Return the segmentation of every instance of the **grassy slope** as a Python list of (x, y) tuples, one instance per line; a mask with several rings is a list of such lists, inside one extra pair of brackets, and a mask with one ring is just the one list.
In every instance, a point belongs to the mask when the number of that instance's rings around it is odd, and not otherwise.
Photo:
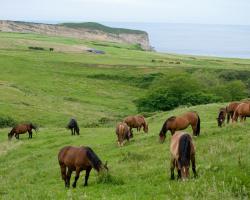
[[(0, 129), (0, 196), (4, 199), (70, 199), (81, 199), (85, 197), (89, 199), (101, 198), (106, 199), (179, 199), (183, 198), (194, 199), (224, 199), (247, 198), (250, 189), (249, 176), (250, 172), (249, 147), (249, 122), (244, 124), (230, 125), (221, 129), (216, 127), (215, 119), (217, 110), (223, 105), (214, 104), (187, 108), (177, 109), (171, 112), (156, 114), (148, 119), (150, 130), (149, 134), (139, 134), (128, 144), (123, 148), (117, 148), (113, 125), (106, 128), (81, 128), (81, 135), (77, 137), (71, 137), (68, 131), (63, 128), (71, 116), (76, 116), (82, 127), (88, 124), (95, 123), (103, 117), (117, 120), (126, 115), (137, 113), (133, 101), (145, 90), (130, 83), (136, 79), (150, 73), (166, 73), (173, 68), (200, 68), (204, 67), (214, 69), (249, 69), (250, 60), (197, 57), (170, 55), (130, 50), (130, 46), (108, 43), (99, 43), (81, 40), (48, 37), (37, 35), (0, 33), (0, 89), (1, 93), (0, 104), (0, 115), (10, 116), (19, 121), (34, 121), (42, 126), (39, 133), (30, 142), (25, 134), (20, 141), (7, 142), (7, 133), (9, 129)], [(165, 144), (159, 145), (157, 135), (164, 120), (172, 114), (177, 114), (190, 110), (197, 110), (200, 114), (202, 122), (201, 137), (194, 138), (197, 148), (197, 168), (200, 178), (184, 183), (169, 180), (169, 135)], [(83, 172), (76, 189), (65, 190), (60, 176), (59, 167), (57, 163), (57, 154), (60, 148), (65, 145), (90, 145), (104, 161), (108, 159), (111, 173), (121, 185), (111, 184), (97, 184), (95, 171), (90, 174), (89, 187), (83, 188), (82, 183)], [(85, 45), (106, 51), (106, 55), (95, 55), (87, 53), (77, 53), (38, 51), (29, 51), (24, 41), (36, 41), (50, 43), (52, 47), (57, 44), (74, 45)], [(93, 75), (104, 75), (112, 76), (114, 79), (95, 79)], [(124, 81), (118, 77), (131, 77), (131, 81)], [(164, 61), (152, 63), (152, 59)], [(170, 62), (181, 61), (179, 65)]]

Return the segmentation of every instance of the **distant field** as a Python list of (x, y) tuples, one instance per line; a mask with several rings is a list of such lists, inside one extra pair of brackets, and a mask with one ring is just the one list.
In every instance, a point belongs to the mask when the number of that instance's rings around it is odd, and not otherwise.
[[(218, 108), (226, 104), (212, 104), (186, 108), (179, 108), (170, 112), (151, 113), (147, 119), (149, 123), (149, 134), (136, 134), (133, 140), (122, 148), (117, 148), (114, 130), (115, 123), (125, 116), (138, 113), (134, 101), (147, 90), (145, 77), (180, 69), (193, 70), (199, 69), (214, 70), (224, 70), (228, 69), (243, 70), (250, 70), (250, 60), (171, 55), (136, 50), (136, 46), (123, 44), (80, 40), (31, 34), (0, 33), (0, 117), (10, 117), (19, 122), (24, 121), (32, 121), (40, 126), (40, 130), (32, 140), (28, 140), (26, 135), (22, 135), (20, 140), (7, 141), (7, 135), (9, 128), (0, 129), (0, 199), (7, 199), (178, 199), (248, 199), (250, 190), (250, 168), (249, 149), (250, 125), (249, 120), (243, 124), (236, 124), (218, 128), (215, 120)], [(183, 113), (188, 110), (195, 110), (199, 112), (201, 119), (201, 136), (194, 139), (197, 149), (197, 169), (199, 177), (186, 182), (170, 181), (169, 157), (169, 134), (164, 144), (158, 144), (158, 134), (164, 120), (171, 115)], [(86, 173), (82, 173), (76, 189), (65, 189), (61, 179), (57, 157), (58, 150), (65, 145), (87, 145), (92, 147), (103, 161), (108, 160), (111, 175), (117, 179), (116, 183), (97, 183), (97, 174), (92, 170), (88, 187), (82, 187), (82, 179)], [(76, 117), (80, 123), (81, 135), (72, 137), (65, 127), (70, 117)], [(83, 47), (89, 47), (105, 51), (105, 55), (97, 55), (86, 52)], [(29, 50), (28, 46), (36, 46), (43, 47), (45, 51)], [(56, 48), (51, 53), (48, 48)]]

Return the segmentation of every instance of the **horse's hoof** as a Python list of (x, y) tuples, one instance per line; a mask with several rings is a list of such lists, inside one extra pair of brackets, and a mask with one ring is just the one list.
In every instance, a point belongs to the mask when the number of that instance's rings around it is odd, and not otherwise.
[(76, 184), (72, 184), (72, 187), (75, 188), (76, 188)]

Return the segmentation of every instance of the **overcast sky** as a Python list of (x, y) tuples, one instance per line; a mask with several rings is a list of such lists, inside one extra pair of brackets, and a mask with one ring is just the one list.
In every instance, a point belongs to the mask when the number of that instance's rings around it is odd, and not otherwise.
[(159, 22), (182, 23), (222, 24), (245, 24), (250, 25), (250, 0), (0, 0), (0, 19), (11, 20), (49, 22), (76, 21), (116, 22)]

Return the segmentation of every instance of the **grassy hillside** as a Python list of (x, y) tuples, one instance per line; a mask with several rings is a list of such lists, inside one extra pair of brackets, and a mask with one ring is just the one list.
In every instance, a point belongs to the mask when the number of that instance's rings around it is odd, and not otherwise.
[[(152, 114), (148, 119), (149, 125), (149, 134), (136, 134), (133, 140), (122, 148), (117, 148), (114, 130), (115, 122), (121, 120), (124, 116), (138, 113), (133, 101), (143, 94), (151, 80), (145, 77), (157, 76), (178, 69), (196, 70), (202, 69), (222, 71), (226, 69), (249, 70), (250, 60), (199, 57), (172, 55), (155, 53), (135, 50), (133, 46), (123, 44), (95, 42), (57, 37), (52, 37), (30, 34), (22, 34), (0, 33), (0, 117), (10, 117), (19, 122), (24, 121), (32, 121), (41, 126), (40, 130), (32, 140), (28, 140), (26, 135), (22, 135), (20, 140), (7, 141), (7, 133), (11, 128), (0, 129), (0, 198), (5, 199), (248, 199), (250, 188), (249, 176), (250, 172), (249, 148), (250, 124), (249, 120), (243, 124), (236, 124), (218, 128), (215, 120), (218, 108), (226, 104), (212, 104), (186, 108), (179, 108), (170, 112), (161, 112)], [(199, 112), (202, 121), (200, 138), (194, 138), (197, 151), (197, 170), (199, 177), (186, 182), (170, 181), (169, 157), (169, 134), (164, 144), (158, 144), (158, 134), (164, 120), (171, 115), (183, 113), (188, 110), (195, 110)], [(82, 173), (76, 189), (65, 189), (61, 179), (57, 157), (58, 150), (65, 145), (86, 145), (91, 146), (103, 161), (107, 160), (113, 180), (108, 183), (98, 183), (97, 172), (91, 171), (88, 188), (82, 187), (82, 179), (86, 173)], [(76, 117), (80, 123), (81, 135), (73, 137), (64, 128), (71, 116)], [(98, 55), (79, 50), (82, 46), (95, 48), (105, 51), (106, 55)], [(44, 51), (29, 50), (29, 46), (45, 47)], [(49, 51), (50, 47), (56, 48), (54, 52)]]
[(146, 34), (146, 32), (138, 30), (127, 29), (121, 28), (114, 28), (103, 25), (98, 23), (92, 22), (85, 22), (83, 23), (64, 23), (60, 24), (60, 25), (72, 28), (85, 28), (93, 30), (97, 30), (109, 33), (118, 34)]

